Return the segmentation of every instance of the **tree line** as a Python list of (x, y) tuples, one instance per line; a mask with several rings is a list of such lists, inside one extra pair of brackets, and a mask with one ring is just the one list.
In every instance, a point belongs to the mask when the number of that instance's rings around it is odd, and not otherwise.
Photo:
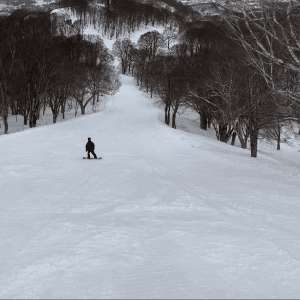
[[(259, 137), (263, 136), (277, 140), (277, 149), (280, 149), (282, 127), (291, 125), (293, 121), (298, 120), (299, 110), (293, 103), (290, 95), (277, 93), (269, 85), (253, 65), (249, 64), (243, 46), (228, 34), (228, 28), (225, 21), (219, 26), (211, 22), (202, 22), (200, 27), (190, 29), (180, 36), (180, 41), (171, 47), (169, 38), (177, 36), (169, 27), (161, 34), (156, 31), (148, 32), (140, 36), (136, 45), (129, 38), (119, 39), (113, 44), (113, 54), (119, 58), (123, 74), (129, 73), (135, 78), (137, 85), (144, 89), (152, 96), (158, 96), (165, 112), (165, 123), (176, 129), (176, 118), (179, 108), (189, 108), (197, 112), (200, 117), (200, 127), (205, 130), (213, 125), (218, 140), (227, 143), (231, 138), (231, 145), (235, 144), (236, 137), (238, 137), (242, 148), (247, 148), (247, 142), (250, 138), (251, 157), (257, 157), (257, 146)], [(289, 89), (296, 88), (297, 82), (288, 80)], [(244, 34), (251, 34), (245, 27)], [(282, 77), (282, 84), (287, 79)]]
[(88, 103), (98, 101), (101, 95), (115, 93), (120, 85), (118, 75), (115, 71), (113, 65), (114, 58), (99, 36), (84, 36), (79, 33), (69, 37), (59, 34), (57, 16), (46, 13), (33, 14), (33, 12), (19, 18), (7, 18), (0, 20), (0, 35), (1, 39), (0, 52), (0, 110), (4, 123), (6, 135), (8, 131), (8, 124), (7, 119), (9, 114), (24, 116), (24, 126), (29, 123), (30, 127), (35, 127), (40, 115), (47, 107), (51, 108), (54, 124), (60, 111), (64, 114), (66, 107), (78, 106), (83, 114)]
[(170, 7), (165, 7), (164, 2), (150, 0), (146, 1), (128, 0), (98, 0), (96, 4), (90, 0), (60, 0), (57, 5), (59, 7), (68, 7), (71, 11), (78, 19), (82, 27), (93, 25), (95, 29), (101, 30), (102, 35), (107, 36), (111, 38), (115, 37), (117, 38), (121, 36), (128, 35), (144, 26), (152, 25), (153, 26), (164, 26), (170, 23), (174, 26), (179, 26), (178, 24), (184, 24), (185, 17), (185, 13), (181, 11), (171, 11)]
[[(270, 1), (260, 0), (260, 9), (248, 7), (243, 0), (237, 0), (233, 9), (228, 2), (223, 3), (232, 14), (229, 18), (217, 22), (203, 21), (183, 27), (185, 30), (179, 34), (175, 29), (184, 23), (183, 14), (177, 12), (173, 13), (156, 2), (127, 0), (99, 0), (106, 5), (101, 8), (90, 5), (89, 0), (62, 0), (67, 4), (77, 3), (71, 8), (79, 19), (76, 25), (69, 20), (60, 21), (58, 16), (30, 14), (0, 20), (0, 33), (3, 42), (0, 47), (0, 108), (7, 133), (7, 117), (9, 112), (23, 115), (25, 124), (29, 121), (31, 127), (35, 126), (42, 107), (50, 106), (55, 120), (60, 109), (63, 113), (70, 99), (74, 100), (84, 114), (86, 104), (90, 101), (96, 102), (101, 94), (112, 93), (117, 90), (119, 83), (112, 66), (113, 58), (99, 37), (91, 36), (82, 36), (83, 27), (90, 24), (102, 29), (104, 34), (119, 37), (126, 32), (130, 33), (145, 24), (159, 24), (167, 27), (162, 34), (152, 31), (141, 36), (135, 45), (129, 38), (117, 39), (113, 46), (113, 55), (117, 56), (121, 63), (122, 74), (131, 73), (140, 87), (145, 88), (147, 92), (158, 97), (165, 110), (165, 123), (176, 129), (176, 118), (179, 108), (190, 108), (200, 115), (200, 127), (205, 130), (213, 125), (218, 140), (234, 145), (237, 136), (240, 141), (241, 147), (245, 148), (250, 137), (251, 157), (257, 157), (257, 143), (260, 135), (277, 140), (277, 150), (280, 146), (282, 128), (299, 119), (299, 53), (298, 6), (290, 2)], [(66, 27), (75, 29), (76, 34), (66, 35)], [(171, 46), (176, 38), (176, 44)]]
[[(54, 7), (69, 7), (72, 13), (79, 19), (73, 24), (67, 13), (64, 15), (47, 12), (31, 12), (19, 9), (12, 13), (10, 17), (0, 19), (0, 35), (1, 39), (0, 54), (0, 111), (4, 124), (6, 134), (8, 131), (8, 114), (24, 116), (24, 125), (36, 126), (36, 122), (47, 107), (51, 108), (53, 115), (53, 122), (55, 122), (59, 111), (64, 115), (66, 107), (70, 108), (74, 105), (84, 113), (86, 105), (91, 101), (99, 100), (99, 96), (114, 92), (120, 84), (112, 66), (113, 58), (99, 37), (83, 36), (84, 28), (91, 23), (105, 35), (118, 37), (127, 33), (133, 32), (143, 25), (163, 25), (170, 24), (173, 28), (183, 22), (183, 13), (173, 12), (164, 7), (163, 3), (153, 1), (119, 0), (99, 0), (97, 4), (104, 4), (105, 8), (101, 7), (90, 0), (57, 0)], [(93, 52), (94, 58), (90, 57)]]

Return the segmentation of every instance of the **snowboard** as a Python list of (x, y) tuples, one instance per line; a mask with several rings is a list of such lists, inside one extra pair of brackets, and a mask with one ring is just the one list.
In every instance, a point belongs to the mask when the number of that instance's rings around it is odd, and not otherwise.
[[(83, 157), (83, 159), (89, 159), (87, 157)], [(101, 157), (96, 159), (99, 159), (98, 160), (103, 158)], [(96, 158), (89, 158), (91, 159), (95, 159)]]

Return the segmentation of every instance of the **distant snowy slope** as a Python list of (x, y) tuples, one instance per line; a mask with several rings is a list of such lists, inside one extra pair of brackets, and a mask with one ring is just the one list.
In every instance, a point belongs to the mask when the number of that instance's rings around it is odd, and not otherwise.
[[(300, 256), (300, 202), (299, 171), (296, 165), (287, 165), (262, 154), (256, 159), (249, 157), (249, 152), (211, 139), (172, 129), (157, 120), (160, 110), (153, 107), (152, 101), (134, 86), (133, 79), (122, 75), (122, 85), (120, 92), (111, 97), (105, 111), (73, 120), (0, 137), (0, 266), (0, 298), (300, 298)], [(104, 160), (84, 160), (86, 137), (91, 137), (96, 146), (95, 152)]]

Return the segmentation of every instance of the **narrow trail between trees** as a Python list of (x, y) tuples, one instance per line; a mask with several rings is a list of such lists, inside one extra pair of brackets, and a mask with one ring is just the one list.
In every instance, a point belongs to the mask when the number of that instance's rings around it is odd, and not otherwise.
[[(110, 98), (105, 111), (60, 123), (0, 137), (0, 266), (0, 298), (246, 298), (300, 298), (300, 256), (300, 196), (299, 177), (296, 166), (289, 166), (262, 154), (256, 159), (250, 158), (248, 150), (241, 149), (207, 138), (172, 129), (159, 121), (160, 109), (153, 107), (153, 101), (136, 88), (132, 78), (122, 75), (120, 92)], [(88, 136), (96, 144), (95, 153), (104, 160), (83, 160)]]

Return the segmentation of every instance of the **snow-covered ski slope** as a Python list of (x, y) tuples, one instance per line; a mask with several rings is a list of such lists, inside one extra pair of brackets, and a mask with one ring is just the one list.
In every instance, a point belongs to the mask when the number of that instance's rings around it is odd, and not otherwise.
[[(207, 138), (172, 129), (158, 120), (161, 110), (152, 106), (153, 102), (134, 86), (133, 79), (122, 75), (120, 92), (110, 98), (105, 111), (61, 123), (36, 128), (0, 137), (0, 255), (0, 298), (300, 298), (300, 292), (300, 194), (298, 161), (291, 167), (261, 153), (257, 159), (251, 158), (248, 151)], [(104, 160), (84, 160), (86, 137), (91, 137), (96, 146), (95, 153)]]
[[(135, 86), (132, 78), (123, 76), (120, 92), (109, 98), (106, 111), (59, 123), (0, 137), (0, 298), (300, 298), (300, 232), (300, 153), (282, 145), (282, 150), (278, 152), (261, 147), (257, 159), (251, 158), (249, 151), (221, 143), (212, 139), (172, 129), (159, 121), (162, 111), (153, 107), (153, 101)], [(91, 137), (96, 146), (95, 153), (104, 160), (83, 160), (87, 137)], [(135, 43), (141, 34), (151, 30), (162, 32), (163, 28), (148, 27), (129, 35)], [(85, 34), (99, 34), (90, 26), (85, 30)], [(114, 40), (104, 39), (106, 45), (111, 50)]]

